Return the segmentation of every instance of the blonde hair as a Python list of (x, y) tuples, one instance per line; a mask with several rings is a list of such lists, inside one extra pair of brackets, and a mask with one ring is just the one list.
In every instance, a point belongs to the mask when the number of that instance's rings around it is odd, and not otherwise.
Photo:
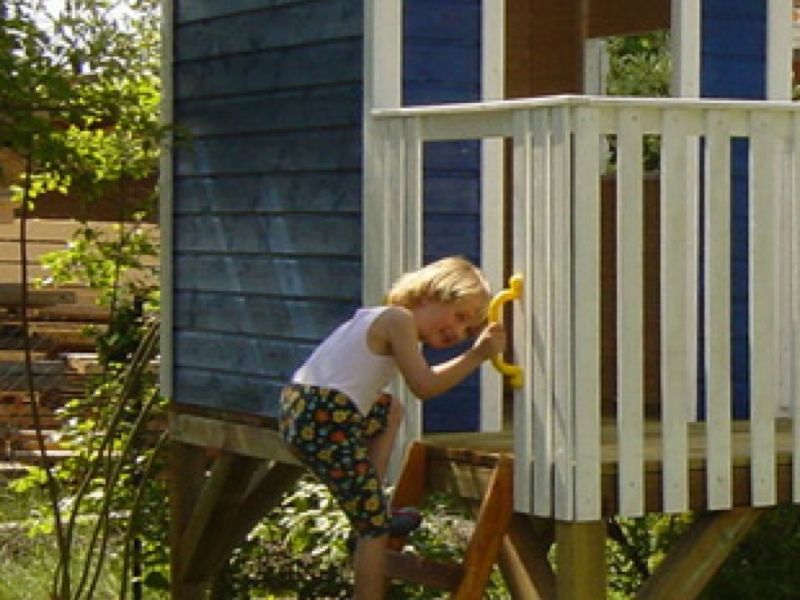
[(468, 260), (460, 256), (452, 256), (437, 260), (417, 270), (402, 275), (391, 287), (387, 295), (387, 303), (412, 308), (427, 300), (449, 303), (470, 296), (477, 296), (481, 298), (484, 315), (490, 299), (490, 288), (481, 271)]

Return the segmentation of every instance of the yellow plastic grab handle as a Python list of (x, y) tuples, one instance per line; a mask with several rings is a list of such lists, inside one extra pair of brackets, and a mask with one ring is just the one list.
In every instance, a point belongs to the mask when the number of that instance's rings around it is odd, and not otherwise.
[[(500, 307), (506, 302), (521, 298), (523, 289), (523, 277), (519, 274), (515, 274), (509, 278), (508, 289), (502, 290), (495, 295), (491, 301), (488, 308), (488, 322), (493, 323), (500, 321)], [(512, 387), (517, 388), (522, 387), (523, 381), (523, 377), (522, 368), (518, 365), (506, 363), (500, 353), (491, 359), (494, 367), (500, 372), (510, 378), (509, 382)]]

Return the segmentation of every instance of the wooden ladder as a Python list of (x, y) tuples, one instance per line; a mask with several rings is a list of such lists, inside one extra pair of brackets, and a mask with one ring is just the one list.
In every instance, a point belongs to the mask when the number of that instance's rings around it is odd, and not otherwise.
[[(391, 539), (387, 551), (387, 575), (389, 579), (407, 581), (429, 587), (450, 591), (452, 600), (480, 600), (488, 583), (493, 565), (497, 562), (505, 535), (513, 515), (513, 465), (510, 457), (501, 454), (494, 467), (476, 517), (475, 528), (466, 548), (463, 560), (459, 563), (448, 563), (430, 560), (409, 552), (402, 551), (405, 539)], [(424, 498), (426, 489), (427, 452), (424, 444), (415, 441), (409, 448), (392, 500), (392, 507), (419, 506)]]

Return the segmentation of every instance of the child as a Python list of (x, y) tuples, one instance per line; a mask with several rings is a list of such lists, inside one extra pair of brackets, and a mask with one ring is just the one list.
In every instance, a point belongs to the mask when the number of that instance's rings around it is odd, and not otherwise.
[[(393, 527), (382, 485), (404, 409), (399, 400), (382, 391), (398, 371), (414, 394), (424, 401), (456, 385), (487, 359), (503, 351), (505, 335), (501, 324), (484, 325), (490, 294), (485, 278), (471, 262), (459, 257), (448, 257), (401, 276), (388, 293), (386, 306), (358, 309), (352, 318), (338, 327), (294, 374), (291, 384), (282, 392), (280, 429), (283, 437), (338, 500), (358, 536), (354, 558), (355, 599), (383, 598), (386, 540)], [(420, 343), (436, 348), (450, 347), (480, 333), (471, 348), (449, 361), (430, 367), (421, 352)]]

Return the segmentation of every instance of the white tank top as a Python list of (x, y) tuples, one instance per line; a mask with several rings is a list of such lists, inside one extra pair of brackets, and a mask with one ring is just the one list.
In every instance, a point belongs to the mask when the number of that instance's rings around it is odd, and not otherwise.
[(319, 345), (308, 359), (293, 375), (292, 382), (336, 389), (348, 395), (358, 407), (362, 414), (367, 414), (377, 398), (397, 372), (397, 367), (393, 356), (376, 355), (367, 345), (367, 334), (369, 325), (388, 308), (387, 306), (358, 309), (352, 318), (342, 324)]

